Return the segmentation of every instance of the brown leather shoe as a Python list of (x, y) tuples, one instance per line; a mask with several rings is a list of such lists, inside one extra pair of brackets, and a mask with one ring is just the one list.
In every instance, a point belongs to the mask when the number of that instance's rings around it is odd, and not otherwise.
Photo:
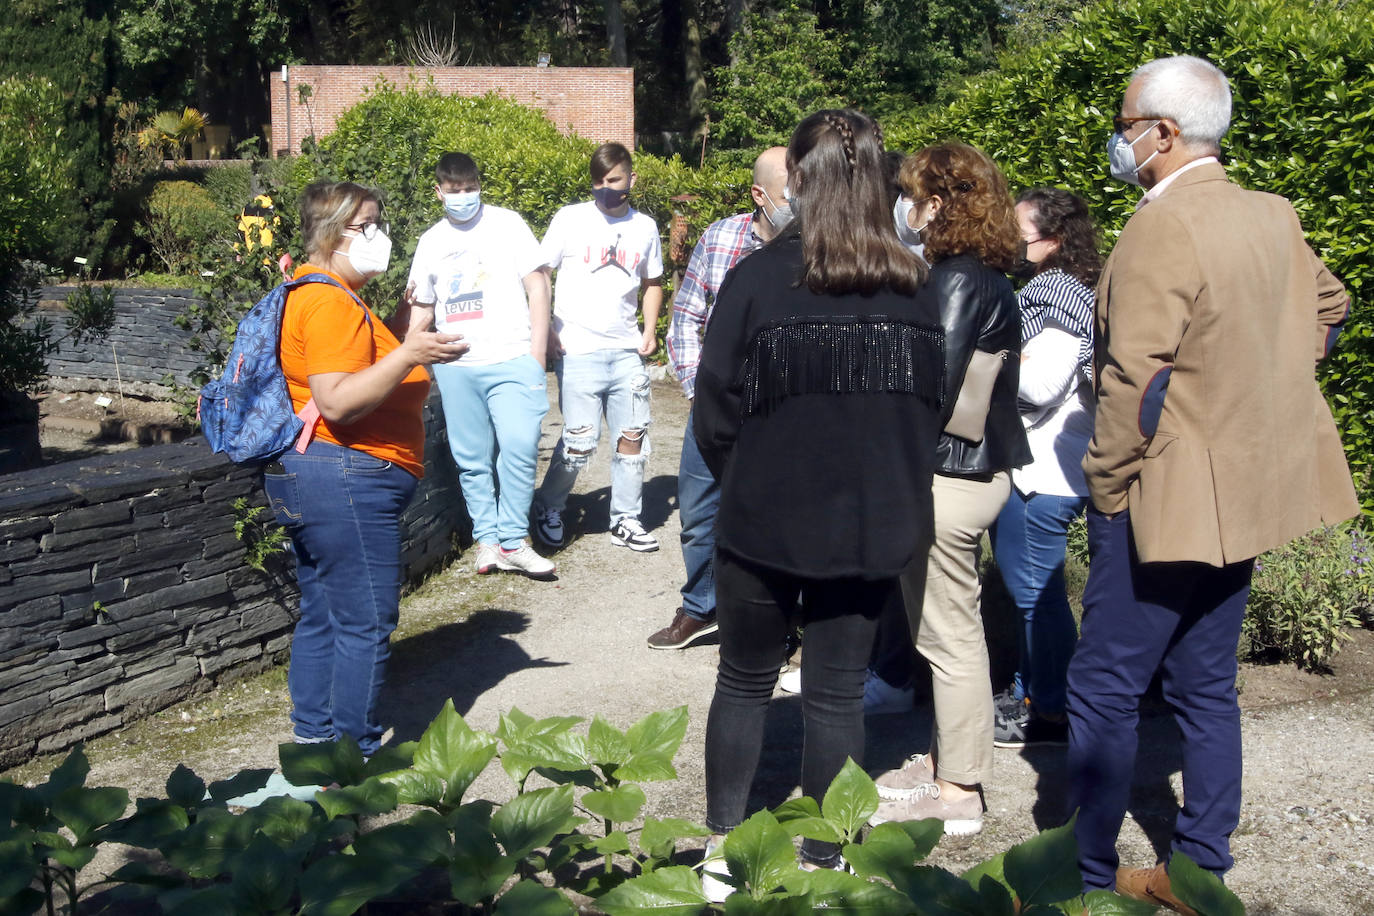
[(1172, 892), (1165, 864), (1161, 862), (1152, 868), (1129, 869), (1119, 868), (1116, 877), (1116, 890), (1119, 895), (1155, 905), (1188, 916), (1198, 916), (1197, 912), (1181, 902)]
[(718, 626), (714, 613), (707, 620), (701, 620), (686, 614), (683, 608), (678, 608), (671, 624), (648, 637), (648, 647), (655, 649), (680, 649), (685, 648), (698, 639), (717, 632)]

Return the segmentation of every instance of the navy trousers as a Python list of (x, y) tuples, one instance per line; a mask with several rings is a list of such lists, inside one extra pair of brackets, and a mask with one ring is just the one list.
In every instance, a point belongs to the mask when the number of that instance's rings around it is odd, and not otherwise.
[(1087, 524), (1091, 563), (1084, 594), (1082, 634), (1068, 672), (1069, 770), (1072, 800), (1079, 813), (1075, 830), (1085, 890), (1114, 888), (1117, 866), (1116, 841), (1129, 801), (1136, 754), (1139, 703), (1157, 670), (1161, 672), (1163, 691), (1180, 729), (1184, 803), (1177, 817), (1171, 846), (1219, 876), (1232, 866), (1228, 840), (1238, 823), (1241, 799), (1241, 729), (1235, 686), (1237, 670), (1236, 651), (1253, 569), (1253, 559), (1218, 568), (1198, 563), (1141, 563), (1135, 553), (1127, 512), (1108, 518), (1089, 507)]

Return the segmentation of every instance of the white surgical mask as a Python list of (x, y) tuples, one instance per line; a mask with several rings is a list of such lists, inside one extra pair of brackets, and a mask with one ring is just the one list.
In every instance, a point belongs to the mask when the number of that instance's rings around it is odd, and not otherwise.
[(790, 201), (785, 196), (782, 205), (775, 203), (765, 189), (764, 195), (768, 202), (773, 205), (774, 210), (770, 213), (765, 210), (765, 216), (776, 234), (780, 232), (795, 218)]
[(444, 208), (447, 215), (454, 220), (461, 223), (467, 222), (477, 215), (481, 205), (480, 190), (469, 192), (447, 192), (443, 193), (444, 201)]
[(388, 265), (392, 247), (392, 242), (388, 235), (378, 227), (370, 239), (360, 232), (351, 230), (352, 243), (346, 252), (336, 249), (334, 253), (344, 253), (355, 271), (365, 278), (383, 273)]
[(921, 244), (920, 230), (911, 227), (909, 220), (910, 211), (914, 208), (914, 202), (900, 195), (894, 205), (893, 212), (894, 223), (899, 238), (906, 246), (913, 247)]
[(1123, 132), (1114, 132), (1108, 142), (1108, 151), (1111, 176), (1117, 180), (1134, 185), (1140, 186), (1139, 173), (1160, 152), (1157, 148), (1146, 160), (1138, 165), (1135, 161), (1134, 145), (1142, 138), (1151, 134), (1154, 126), (1161, 122), (1157, 119), (1149, 130), (1145, 131), (1133, 141), (1126, 141)]

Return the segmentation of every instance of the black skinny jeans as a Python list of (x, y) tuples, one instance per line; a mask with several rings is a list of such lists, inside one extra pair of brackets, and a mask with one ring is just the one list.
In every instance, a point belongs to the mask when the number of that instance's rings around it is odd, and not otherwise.
[[(708, 828), (722, 834), (742, 823), (761, 750), (766, 713), (778, 676), (789, 632), (796, 623), (804, 623), (802, 672), (804, 733), (801, 782), (803, 792), (819, 802), (848, 757), (862, 765), (865, 737), (863, 713), (864, 680), (879, 615), (898, 587), (898, 580), (813, 579), (761, 568), (718, 549), (715, 562), (717, 614), (721, 644), (717, 683), (708, 719), (705, 749)], [(835, 845), (807, 839), (802, 844), (802, 859), (821, 865), (837, 864), (840, 852)]]

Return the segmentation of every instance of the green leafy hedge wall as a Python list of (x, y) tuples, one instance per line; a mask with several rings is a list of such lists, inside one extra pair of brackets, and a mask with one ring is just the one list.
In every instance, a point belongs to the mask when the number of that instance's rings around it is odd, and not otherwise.
[(998, 161), (1015, 187), (1049, 184), (1068, 188), (1088, 198), (1109, 239), (1115, 239), (1141, 192), (1109, 178), (1105, 145), (1132, 69), (1151, 58), (1187, 52), (1218, 64), (1231, 79), (1234, 96), (1233, 126), (1222, 148), (1230, 177), (1244, 186), (1283, 194), (1293, 202), (1314, 248), (1345, 283), (1355, 302), (1338, 350), (1320, 369), (1321, 380), (1340, 427), (1369, 521), (1374, 505), (1369, 475), (1374, 462), (1374, 192), (1374, 0), (1299, 3), (1294, 0), (1128, 0), (1085, 7), (1058, 38), (1003, 59), (997, 72), (974, 82), (949, 106), (914, 111), (885, 123), (889, 145), (911, 151), (938, 139), (954, 138), (980, 146)]

